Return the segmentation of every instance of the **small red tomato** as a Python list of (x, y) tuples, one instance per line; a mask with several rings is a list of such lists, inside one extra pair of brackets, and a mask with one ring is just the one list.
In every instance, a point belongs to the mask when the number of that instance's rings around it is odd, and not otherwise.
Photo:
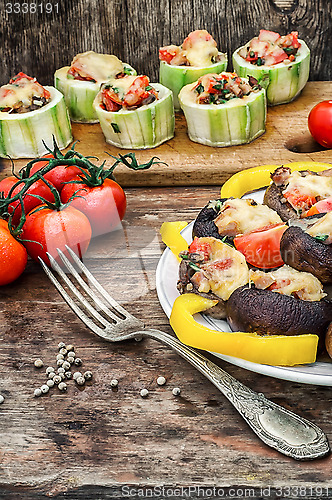
[(24, 246), (12, 236), (9, 230), (7, 222), (0, 218), (0, 256), (1, 254), (0, 263), (0, 286), (5, 285), (10, 283), (17, 279), (24, 271), (27, 261), (27, 252)]
[(91, 237), (91, 227), (89, 221), (85, 215), (70, 205), (61, 210), (51, 210), (45, 205), (39, 205), (44, 208), (37, 211), (30, 212), (24, 225), (21, 237), (24, 240), (30, 240), (23, 242), (29, 255), (38, 262), (38, 257), (42, 258), (46, 264), (50, 264), (49, 260), (46, 254), (47, 251), (56, 259), (58, 259), (57, 248), (63, 251), (68, 256), (65, 246), (69, 246), (80, 258), (84, 255), (89, 245)]
[[(43, 176), (45, 179), (53, 184), (60, 193), (65, 183), (71, 180), (82, 172), (77, 166), (70, 165), (60, 165), (55, 167)], [(40, 161), (35, 163), (31, 169), (30, 176), (31, 176), (45, 166), (48, 162), (44, 161)], [(45, 158), (54, 158), (53, 154), (45, 155)]]
[(319, 103), (311, 110), (308, 119), (308, 124), (309, 130), (314, 139), (322, 146), (328, 148), (332, 148), (332, 100), (327, 100)]
[(324, 213), (331, 212), (332, 210), (332, 196), (327, 198), (319, 201), (311, 207), (307, 213), (306, 212), (306, 217), (313, 215), (315, 215), (320, 213)]
[(262, 228), (234, 238), (234, 244), (237, 250), (241, 252), (245, 257), (247, 262), (252, 265), (259, 268), (268, 269), (282, 266), (284, 263), (281, 257), (280, 250), (280, 240), (287, 226), (283, 224), (276, 224), (271, 226)]
[(210, 257), (211, 251), (211, 245), (207, 242), (201, 240), (203, 239), (196, 237), (195, 237), (193, 241), (190, 245), (188, 249), (190, 253), (200, 253), (204, 255), (205, 262), (206, 261), (208, 261)]
[(72, 196), (76, 193), (76, 198), (71, 202), (71, 206), (75, 207), (86, 215), (90, 221), (94, 236), (107, 233), (111, 231), (119, 225), (125, 214), (126, 208), (126, 196), (121, 186), (111, 179), (105, 179), (101, 186), (90, 187), (83, 183), (79, 177), (73, 179), (81, 182), (79, 183), (71, 183), (65, 185), (61, 192), (61, 199), (62, 203), (67, 203)]
[[(40, 196), (47, 201), (54, 202), (54, 196), (52, 193), (50, 188), (40, 179), (33, 183), (28, 189), (23, 198), (23, 203), (26, 215), (37, 206), (41, 204), (41, 200), (32, 195), (36, 195)], [(9, 176), (0, 181), (0, 192), (4, 192), (4, 196), (8, 196), (10, 189), (19, 181), (15, 176)], [(22, 210), (19, 200), (18, 200), (11, 203), (8, 208), (8, 212), (11, 213), (15, 210), (12, 220), (12, 225), (17, 226), (20, 221)], [(12, 192), (11, 196), (18, 194), (22, 189), (25, 183), (21, 182)]]

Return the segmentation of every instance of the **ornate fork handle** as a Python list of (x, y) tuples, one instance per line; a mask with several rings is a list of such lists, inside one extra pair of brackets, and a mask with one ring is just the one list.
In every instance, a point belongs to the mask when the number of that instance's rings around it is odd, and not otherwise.
[(176, 338), (158, 330), (147, 330), (135, 332), (135, 336), (140, 335), (150, 337), (165, 343), (196, 368), (214, 384), (233, 405), (259, 438), (269, 446), (286, 455), (298, 460), (308, 460), (327, 455), (330, 450), (326, 436), (318, 426), (267, 399), (262, 393), (257, 393), (244, 385), (215, 364), (190, 347), (183, 344)]

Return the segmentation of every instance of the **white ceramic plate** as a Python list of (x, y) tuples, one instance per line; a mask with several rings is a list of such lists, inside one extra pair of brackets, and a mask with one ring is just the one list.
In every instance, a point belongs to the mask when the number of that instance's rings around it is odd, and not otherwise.
[[(332, 386), (332, 362), (316, 362), (312, 364), (290, 367), (283, 367), (259, 364), (228, 356), (215, 353), (211, 353), (228, 362), (254, 372), (280, 379), (309, 384), (328, 386)], [(159, 261), (156, 272), (156, 285), (159, 301), (166, 315), (169, 317), (171, 312), (174, 301), (179, 294), (177, 290), (176, 285), (178, 278), (178, 261), (169, 249), (167, 248), (162, 255)], [(197, 320), (205, 326), (221, 331), (231, 331), (226, 321), (214, 319), (208, 316), (202, 315), (197, 315)], [(193, 223), (191, 223), (181, 232), (182, 236), (186, 239), (189, 244), (192, 240), (192, 229)], [(261, 190), (256, 193), (244, 196), (244, 198), (252, 198), (261, 203), (265, 191)]]

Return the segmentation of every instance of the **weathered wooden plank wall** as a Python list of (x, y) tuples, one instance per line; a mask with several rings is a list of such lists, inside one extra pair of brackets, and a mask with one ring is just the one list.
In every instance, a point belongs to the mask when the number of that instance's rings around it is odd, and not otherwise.
[(214, 0), (209, 3), (205, 0), (124, 0), (38, 0), (27, 1), (3, 0), (0, 16), (0, 50), (2, 67), (0, 83), (6, 83), (10, 76), (21, 70), (37, 77), (44, 84), (51, 84), (54, 70), (67, 64), (76, 53), (89, 50), (115, 54), (120, 58), (136, 67), (139, 73), (147, 73), (153, 81), (158, 78), (158, 47), (170, 43), (180, 44), (189, 31), (205, 27), (216, 39), (221, 49), (230, 55), (235, 49), (257, 34), (261, 27), (285, 33), (296, 29), (312, 50), (311, 80), (332, 80), (332, 52), (331, 48), (332, 32), (332, 3), (325, 0)]

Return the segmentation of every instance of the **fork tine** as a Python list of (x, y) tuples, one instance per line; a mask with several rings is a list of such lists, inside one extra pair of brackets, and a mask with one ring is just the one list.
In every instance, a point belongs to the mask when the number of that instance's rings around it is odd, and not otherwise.
[(89, 286), (82, 278), (75, 268), (62, 251), (58, 247), (57, 249), (58, 253), (62, 261), (70, 272), (71, 274), (90, 297), (101, 310), (110, 318), (115, 322), (124, 319), (123, 315), (119, 316), (109, 309), (105, 304)]
[(110, 327), (110, 322), (106, 319), (101, 316), (96, 310), (86, 299), (76, 287), (64, 272), (54, 258), (47, 252), (52, 267), (56, 270), (59, 275), (65, 282), (77, 298), (78, 300), (90, 313), (93, 316), (102, 324), (106, 327)]
[(69, 254), (80, 269), (94, 286), (100, 292), (107, 302), (126, 318), (131, 318), (136, 320), (138, 319), (133, 316), (108, 294), (108, 293), (94, 277), (72, 249), (66, 245), (66, 248)]
[(63, 287), (42, 259), (38, 257), (41, 265), (46, 274), (55, 286), (64, 299), (76, 314), (86, 325), (88, 327), (95, 333), (103, 337), (104, 337), (104, 330), (97, 326), (85, 313), (70, 296)]

